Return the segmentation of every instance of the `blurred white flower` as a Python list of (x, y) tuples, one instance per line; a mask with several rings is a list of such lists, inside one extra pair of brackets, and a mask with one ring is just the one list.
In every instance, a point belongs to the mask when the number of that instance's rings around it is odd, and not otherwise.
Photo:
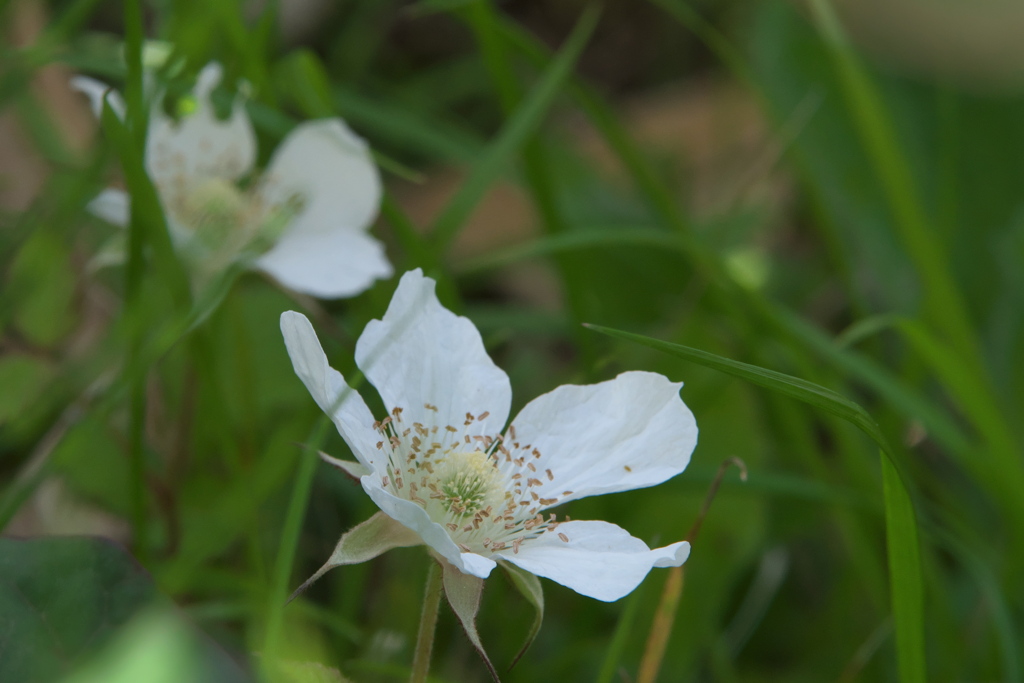
[[(263, 173), (253, 174), (257, 141), (240, 97), (235, 100), (227, 120), (218, 120), (210, 96), (223, 75), (220, 65), (211, 62), (199, 73), (190, 110), (178, 121), (165, 114), (157, 96), (152, 106), (145, 152), (145, 167), (159, 194), (174, 243), (192, 268), (195, 279), (202, 284), (235, 261), (245, 261), (296, 291), (323, 298), (350, 297), (367, 289), (375, 279), (389, 277), (393, 271), (380, 243), (366, 233), (377, 213), (381, 196), (381, 180), (367, 145), (339, 119), (315, 120), (298, 125), (280, 144)], [(106, 189), (89, 205), (92, 212), (116, 225), (127, 225), (130, 199), (123, 190)], [(78, 76), (71, 84), (89, 97), (98, 117), (105, 97), (120, 117), (125, 109), (120, 95), (98, 81)]]
[(323, 458), (359, 479), (364, 490), (383, 511), (344, 535), (329, 562), (310, 581), (336, 565), (365, 561), (393, 547), (426, 544), (460, 573), (485, 579), (500, 560), (553, 580), (587, 596), (610, 602), (631, 593), (653, 567), (679, 566), (688, 558), (689, 544), (681, 541), (655, 550), (616, 525), (602, 521), (560, 521), (547, 509), (582, 497), (652, 486), (684, 471), (697, 440), (697, 429), (693, 415), (678, 395), (681, 385), (650, 372), (627, 372), (597, 385), (560, 387), (531, 401), (506, 428), (511, 402), (510, 379), (488, 356), (474, 324), (442, 307), (435, 295), (435, 282), (417, 270), (404, 274), (383, 319), (370, 322), (356, 344), (355, 362), (378, 391), (390, 415), (376, 421), (362, 398), (330, 367), (309, 321), (297, 312), (282, 314), (282, 331), (295, 370), (322, 409), (330, 416), (359, 462)]

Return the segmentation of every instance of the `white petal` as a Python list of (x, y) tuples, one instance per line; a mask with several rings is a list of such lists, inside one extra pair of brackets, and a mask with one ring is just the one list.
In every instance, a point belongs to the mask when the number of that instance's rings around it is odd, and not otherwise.
[(646, 544), (616, 525), (601, 521), (573, 521), (560, 524), (557, 528), (521, 545), (517, 554), (510, 549), (500, 552), (502, 558), (534, 574), (551, 579), (583, 595), (607, 602), (618, 600), (633, 591), (642, 581), (653, 567), (681, 566), (689, 556), (690, 545), (685, 541), (650, 550)]
[(86, 95), (90, 101), (91, 108), (97, 119), (101, 119), (104, 97), (106, 97), (114, 113), (123, 120), (125, 116), (126, 108), (124, 101), (120, 93), (113, 89), (108, 85), (94, 79), (82, 76), (77, 76), (70, 79), (70, 84), (72, 88)]
[(354, 296), (369, 288), (375, 280), (391, 277), (393, 271), (380, 242), (365, 233), (337, 231), (333, 233), (314, 234), (310, 233), (287, 233), (271, 249), (256, 260), (255, 267), (267, 273), (290, 289), (320, 298), (330, 299)]
[(587, 496), (648, 487), (662, 482), (684, 471), (696, 444), (698, 431), (693, 415), (678, 395), (681, 384), (670, 382), (663, 375), (647, 372), (626, 372), (612, 380), (589, 386), (564, 385), (531, 401), (513, 421), (518, 442), (531, 444), (542, 456), (533, 463), (540, 473), (551, 470), (553, 480), (546, 476), (539, 477), (543, 486), (535, 490), (544, 498), (559, 498), (559, 503)]
[[(357, 343), (355, 355), (358, 365), (377, 389), (389, 410), (397, 406), (403, 409), (402, 419), (407, 423), (420, 422), (426, 425), (454, 426), (461, 430), (467, 412), (475, 416), (488, 412), (489, 416), (465, 429), (467, 434), (493, 433), (503, 427), (508, 415), (511, 399), (509, 377), (488, 357), (479, 333), (470, 320), (456, 315), (441, 306), (435, 294), (435, 282), (417, 269), (404, 274), (382, 320), (370, 321)], [(436, 407), (436, 411), (425, 408), (426, 403)]]
[(360, 395), (349, 387), (340, 373), (331, 368), (310, 322), (304, 315), (291, 311), (282, 314), (280, 323), (286, 346), (295, 371), (322, 410), (329, 415), (343, 438), (361, 464), (377, 472), (386, 471), (386, 461), (383, 452), (375, 449), (379, 436), (372, 426), (374, 422), (373, 416)]
[(225, 121), (218, 120), (209, 94), (221, 79), (222, 68), (216, 63), (206, 65), (199, 75), (194, 93), (195, 109), (179, 121), (175, 121), (163, 113), (159, 102), (153, 103), (146, 147), (146, 165), (151, 177), (164, 194), (181, 183), (195, 183), (212, 177), (235, 181), (252, 169), (256, 154), (256, 142), (253, 130), (240, 97), (235, 99), (229, 118)]
[(495, 561), (474, 553), (462, 552), (442, 525), (432, 521), (424, 509), (414, 502), (400, 498), (383, 489), (376, 474), (362, 478), (361, 482), (365, 491), (381, 510), (419, 535), (424, 542), (464, 573), (485, 579), (496, 565)]
[(289, 234), (317, 235), (341, 232), (364, 232), (378, 213), (382, 191), (380, 175), (366, 143), (348, 129), (339, 118), (306, 122), (296, 127), (282, 142), (269, 163), (260, 191), (261, 196), (271, 205), (282, 203), (293, 197), (299, 197), (303, 208), (287, 228)]
[(89, 212), (115, 225), (123, 227), (129, 223), (130, 203), (129, 195), (123, 190), (107, 188), (89, 202), (88, 207)]

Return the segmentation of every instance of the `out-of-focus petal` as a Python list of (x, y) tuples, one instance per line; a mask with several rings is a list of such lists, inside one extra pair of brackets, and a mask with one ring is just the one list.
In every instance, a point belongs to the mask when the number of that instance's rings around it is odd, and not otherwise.
[(682, 565), (689, 555), (690, 545), (685, 541), (650, 550), (645, 543), (614, 524), (601, 521), (573, 521), (565, 523), (520, 546), (517, 553), (508, 548), (499, 554), (502, 558), (533, 574), (551, 579), (583, 595), (607, 602), (618, 600), (633, 591), (642, 581), (653, 567), (669, 567)]
[(105, 96), (114, 113), (123, 120), (125, 116), (126, 108), (123, 98), (119, 92), (112, 89), (109, 85), (91, 78), (82, 76), (76, 76), (70, 79), (70, 84), (72, 88), (86, 95), (89, 99), (91, 108), (97, 119), (101, 118), (104, 98)]
[(123, 227), (128, 224), (130, 211), (130, 197), (124, 190), (109, 188), (100, 192), (87, 206), (89, 212), (104, 220), (115, 225)]
[[(494, 433), (503, 427), (510, 409), (511, 389), (508, 377), (488, 356), (479, 333), (471, 321), (442, 307), (435, 294), (435, 282), (417, 269), (404, 274), (382, 320), (370, 321), (356, 344), (356, 363), (377, 389), (389, 410), (400, 406), (405, 423), (419, 422), (425, 425), (440, 425), (444, 437), (444, 427), (450, 425), (467, 434)], [(467, 413), (475, 417), (471, 425), (463, 427)]]
[(151, 177), (165, 196), (187, 191), (192, 186), (211, 178), (237, 180), (252, 169), (256, 156), (256, 140), (251, 124), (240, 99), (235, 100), (228, 120), (218, 120), (209, 95), (221, 79), (222, 70), (219, 64), (210, 63), (200, 72), (194, 92), (194, 109), (177, 122), (164, 113), (159, 102), (152, 106), (146, 149), (146, 166)]
[(267, 273), (290, 289), (320, 298), (329, 299), (353, 296), (369, 288), (375, 280), (390, 277), (393, 271), (380, 242), (361, 232), (338, 231), (326, 233), (288, 232), (271, 249), (256, 260), (255, 267)]
[(283, 140), (271, 159), (259, 192), (267, 204), (276, 205), (297, 197), (302, 208), (287, 227), (287, 235), (319, 235), (327, 233), (365, 231), (375, 218), (379, 209), (382, 191), (380, 176), (367, 144), (357, 136), (339, 118), (305, 122), (299, 125)]

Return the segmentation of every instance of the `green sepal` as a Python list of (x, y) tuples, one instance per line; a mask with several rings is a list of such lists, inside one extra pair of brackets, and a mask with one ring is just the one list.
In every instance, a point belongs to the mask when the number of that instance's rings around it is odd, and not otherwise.
[(433, 552), (432, 554), (442, 567), (444, 592), (451, 607), (461, 623), (468, 638), (484, 662), (495, 682), (500, 683), (500, 679), (483, 646), (476, 628), (475, 620), (479, 609), (484, 582), (481, 578), (463, 573), (442, 557)]
[(314, 574), (295, 590), (289, 598), (288, 602), (294, 599), (329, 570), (342, 565), (357, 564), (370, 560), (393, 548), (415, 546), (424, 543), (420, 536), (383, 512), (379, 512), (372, 517), (349, 530), (339, 540), (327, 562)]
[(544, 599), (542, 585), (539, 578), (535, 575), (522, 569), (515, 565), (504, 561), (498, 561), (499, 566), (503, 568), (513, 584), (534, 609), (534, 620), (524, 644), (514, 658), (509, 666), (510, 671), (532, 644), (540, 631), (544, 615)]

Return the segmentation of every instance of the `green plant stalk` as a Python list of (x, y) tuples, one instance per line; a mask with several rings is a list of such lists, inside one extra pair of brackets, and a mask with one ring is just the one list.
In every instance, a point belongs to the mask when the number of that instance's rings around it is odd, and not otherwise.
[[(126, 367), (132, 374), (129, 393), (129, 457), (133, 543), (136, 556), (144, 563), (148, 550), (144, 440), (146, 405), (146, 383), (148, 372), (138, 366), (145, 326), (140, 319), (143, 313), (141, 289), (145, 266), (144, 259), (144, 220), (137, 202), (132, 202), (128, 238), (128, 257), (125, 273), (125, 302), (123, 314), (128, 318), (129, 341)], [(128, 71), (125, 92), (126, 108), (125, 121), (132, 146), (138, 150), (144, 149), (147, 117), (144, 109), (142, 63), (142, 17), (140, 0), (124, 0), (125, 56)]]
[(638, 613), (641, 602), (641, 593), (644, 589), (644, 583), (626, 599), (626, 604), (620, 615), (613, 635), (605, 651), (603, 662), (594, 683), (611, 683), (615, 680), (621, 659)]
[(426, 683), (429, 671), (443, 585), (442, 578), (442, 569), (439, 563), (430, 558), (424, 595), (424, 600), (419, 625), (410, 680), (411, 683)]
[(666, 579), (663, 590), (647, 640), (637, 675), (637, 683), (654, 683), (658, 676), (682, 594), (684, 582), (684, 571), (682, 566), (671, 568)]

